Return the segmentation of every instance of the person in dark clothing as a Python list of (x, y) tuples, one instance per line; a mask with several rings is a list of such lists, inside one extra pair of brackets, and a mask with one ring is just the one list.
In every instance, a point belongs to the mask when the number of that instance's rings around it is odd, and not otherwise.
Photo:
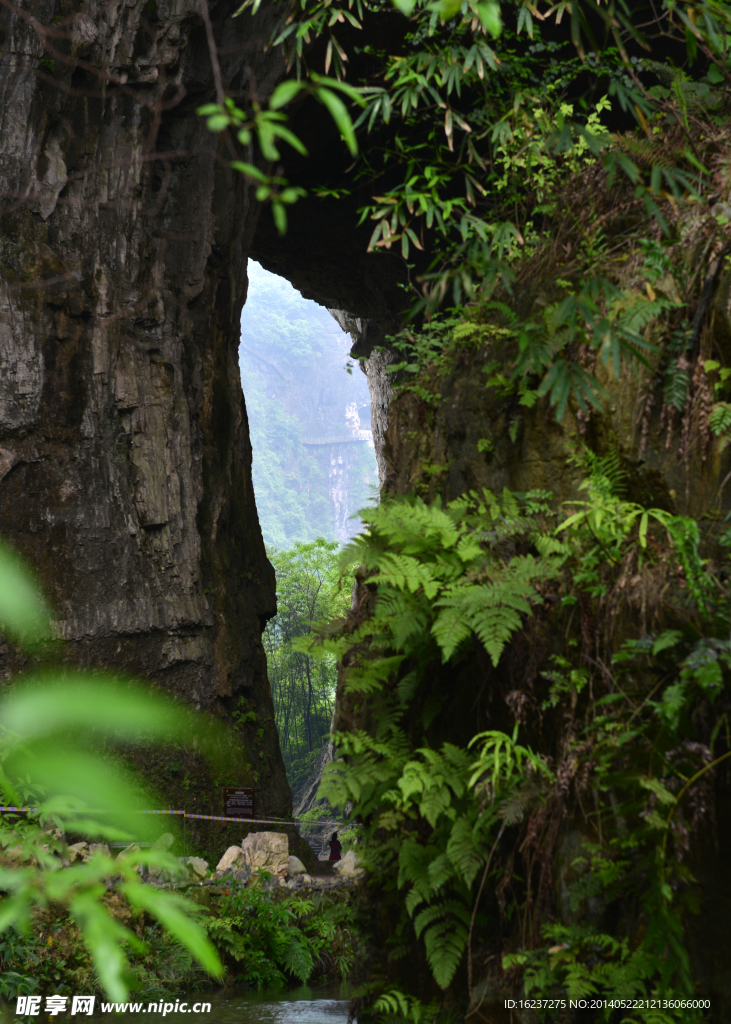
[(342, 847), (340, 842), (338, 839), (338, 833), (334, 832), (328, 843), (330, 851), (329, 861), (341, 861), (341, 853)]

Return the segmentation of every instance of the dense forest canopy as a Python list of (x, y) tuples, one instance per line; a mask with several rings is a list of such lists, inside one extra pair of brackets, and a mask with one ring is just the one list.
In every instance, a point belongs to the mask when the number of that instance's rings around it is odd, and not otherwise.
[(276, 617), (268, 624), (263, 636), (267, 657), (277, 726), (288, 779), (293, 790), (297, 790), (306, 779), (324, 742), (328, 738), (334, 706), (337, 672), (335, 656), (313, 658), (306, 645), (314, 626), (345, 616), (350, 603), (350, 591), (340, 583), (338, 544), (320, 538), (309, 544), (298, 543), (288, 550), (271, 549), (269, 553), (276, 572), (278, 609)]

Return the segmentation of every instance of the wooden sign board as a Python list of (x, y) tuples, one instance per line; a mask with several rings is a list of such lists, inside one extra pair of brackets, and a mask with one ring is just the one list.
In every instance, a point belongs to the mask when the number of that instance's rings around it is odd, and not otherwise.
[(255, 816), (255, 790), (252, 788), (230, 787), (223, 787), (224, 816), (229, 817), (252, 818)]

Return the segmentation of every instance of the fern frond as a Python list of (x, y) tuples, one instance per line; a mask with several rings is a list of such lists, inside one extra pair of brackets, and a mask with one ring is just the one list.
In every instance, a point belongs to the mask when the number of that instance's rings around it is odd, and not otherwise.
[(307, 982), (314, 968), (314, 961), (305, 936), (293, 929), (294, 934), (283, 953), (283, 961), (285, 968), (297, 977), (303, 984)]
[(449, 900), (430, 907), (418, 914), (414, 922), (417, 938), (423, 933), (428, 962), (437, 983), (443, 989), (447, 988), (452, 980), (466, 947), (469, 921), (469, 912), (463, 903), (457, 900)]
[(689, 80), (687, 75), (680, 69), (671, 64), (663, 63), (643, 58), (638, 61), (642, 68), (655, 74), (666, 87), (671, 88), (679, 82), (684, 82)]
[(425, 895), (415, 886), (410, 889), (405, 898), (404, 904), (406, 910), (410, 917), (412, 917), (417, 907), (421, 905), (426, 899)]
[(428, 598), (435, 597), (440, 588), (429, 565), (409, 555), (387, 552), (380, 557), (377, 564), (379, 571), (378, 583), (392, 586), (400, 590), (408, 590), (413, 594), (422, 589)]
[(399, 851), (398, 863), (399, 867), (398, 879), (397, 883), (400, 888), (409, 883), (427, 898), (431, 893), (431, 885), (428, 873), (428, 865), (436, 851), (432, 848), (423, 846), (414, 839), (407, 838), (403, 843)]
[[(497, 607), (487, 608), (474, 616), (472, 624), (476, 634), (490, 656), (493, 666), (497, 666), (504, 650), (514, 634), (521, 626), (521, 617), (514, 608), (507, 605), (502, 605)], [(526, 608), (530, 612), (530, 605)]]
[(567, 992), (569, 999), (576, 1000), (585, 999), (596, 994), (598, 990), (597, 982), (592, 978), (591, 973), (585, 964), (577, 962), (569, 966), (566, 975), (565, 981)]
[(426, 791), (419, 805), (420, 814), (428, 821), (432, 828), (436, 826), (438, 819), (443, 815), (454, 817), (454, 811), (452, 807), (452, 794), (446, 785)]
[(463, 613), (461, 602), (451, 607), (446, 607), (440, 610), (431, 627), (431, 631), (441, 650), (443, 663), (447, 662), (461, 645), (471, 634), (471, 628)]
[(450, 859), (446, 853), (442, 853), (431, 861), (428, 868), (429, 879), (431, 884), (432, 890), (435, 893), (454, 877), (454, 873), (453, 866)]
[(391, 545), (399, 547), (407, 554), (417, 553), (427, 547), (453, 548), (461, 535), (450, 515), (441, 508), (441, 503), (437, 500), (429, 506), (420, 498), (410, 500), (396, 500), (380, 505), (365, 516), (365, 521), (379, 534), (387, 538)]
[(717, 402), (713, 407), (708, 418), (708, 423), (709, 427), (715, 436), (719, 436), (727, 434), (731, 431), (731, 404), (724, 402)]
[(447, 856), (465, 885), (470, 888), (478, 872), (484, 861), (473, 827), (466, 818), (460, 817), (454, 822), (446, 848)]
[(628, 135), (623, 135), (619, 141), (621, 148), (629, 151), (634, 158), (640, 163), (648, 167), (665, 166), (668, 164), (668, 154), (664, 153), (659, 146), (647, 139), (635, 139)]

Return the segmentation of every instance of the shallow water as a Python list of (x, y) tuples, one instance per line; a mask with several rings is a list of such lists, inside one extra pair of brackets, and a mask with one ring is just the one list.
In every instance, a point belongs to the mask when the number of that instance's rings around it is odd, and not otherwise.
[[(196, 992), (179, 996), (181, 1003), (187, 1000), (188, 1012), (163, 1011), (163, 1004), (142, 1003), (144, 1009), (114, 1014), (101, 1014), (100, 999), (96, 1000), (96, 1011), (91, 1018), (83, 1014), (49, 1017), (44, 1011), (44, 1003), (38, 1017), (15, 1016), (15, 1002), (0, 1009), (0, 1020), (3, 1024), (36, 1022), (46, 1024), (50, 1022), (116, 1021), (120, 1024), (149, 1024), (163, 1020), (168, 1024), (347, 1024), (349, 1011), (348, 990), (346, 985), (325, 990), (303, 987), (293, 991), (271, 990), (267, 992)], [(191, 1012), (195, 1003), (211, 1003), (210, 1012)]]
[[(196, 993), (188, 997), (189, 1003), (211, 1001), (210, 1013), (168, 1013), (163, 1019), (172, 1024), (347, 1024), (349, 1009), (347, 989), (313, 990), (306, 986), (293, 991), (248, 992), (235, 995), (224, 995), (218, 992), (207, 995)], [(150, 1018), (163, 1020), (162, 1013), (124, 1013), (124, 1024), (149, 1024)]]

